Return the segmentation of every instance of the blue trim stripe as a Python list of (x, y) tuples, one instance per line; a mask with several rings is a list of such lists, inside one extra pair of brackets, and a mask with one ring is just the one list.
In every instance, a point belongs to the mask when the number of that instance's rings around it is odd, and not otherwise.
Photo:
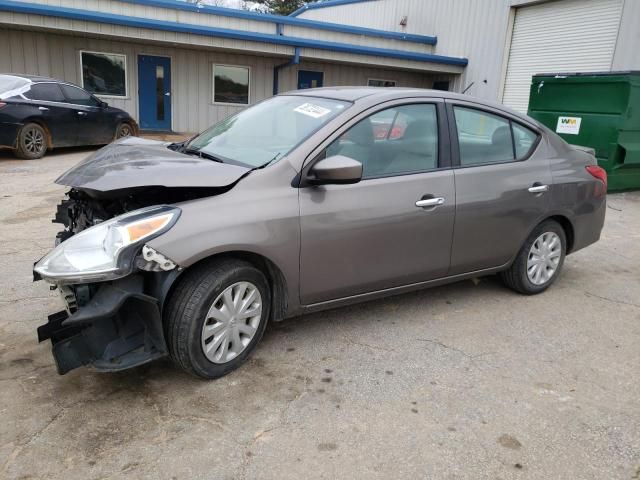
[(294, 47), (307, 48), (355, 54), (393, 58), (421, 62), (436, 63), (460, 66), (466, 66), (469, 61), (465, 58), (453, 57), (355, 45), (296, 37), (281, 36), (279, 35), (187, 24), (106, 13), (69, 8), (7, 0), (0, 0), (0, 11), (7, 11), (51, 17), (55, 17), (148, 29), (192, 34), (282, 45)]
[(308, 10), (318, 9), (323, 8), (335, 6), (373, 1), (375, 0), (326, 0), (304, 5), (290, 14), (288, 15), (295, 17)]
[[(294, 26), (359, 35), (433, 45), (437, 44), (437, 37), (381, 30), (305, 19), (292, 18), (287, 16), (275, 15), (228, 8), (205, 5), (198, 5), (181, 0), (118, 0), (124, 3), (128, 3), (154, 7), (188, 11), (255, 21)], [(353, 1), (372, 1), (370, 0), (349, 0)]]

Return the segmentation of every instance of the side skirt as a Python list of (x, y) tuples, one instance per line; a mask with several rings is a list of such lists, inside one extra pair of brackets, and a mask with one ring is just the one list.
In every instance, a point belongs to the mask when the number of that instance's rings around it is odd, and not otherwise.
[(371, 300), (393, 296), (447, 284), (476, 277), (494, 274), (504, 270), (512, 263), (508, 262), (501, 266), (493, 268), (480, 270), (432, 280), (370, 292), (303, 306), (302, 309), (303, 313), (310, 313), (354, 304)]

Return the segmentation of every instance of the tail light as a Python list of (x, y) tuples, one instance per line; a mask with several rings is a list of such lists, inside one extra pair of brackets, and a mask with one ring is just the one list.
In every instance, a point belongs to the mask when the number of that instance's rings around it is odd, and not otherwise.
[(607, 175), (606, 171), (602, 168), (596, 165), (590, 165), (586, 167), (586, 169), (590, 175), (602, 182), (602, 186), (600, 188), (596, 188), (596, 194), (599, 195), (606, 194), (607, 188)]
[(7, 104), (4, 102), (0, 101), (0, 109), (6, 106)]

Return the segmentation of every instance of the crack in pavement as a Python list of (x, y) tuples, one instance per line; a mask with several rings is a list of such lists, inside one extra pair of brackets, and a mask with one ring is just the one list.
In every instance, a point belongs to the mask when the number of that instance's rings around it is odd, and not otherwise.
[(591, 297), (603, 300), (609, 302), (617, 304), (632, 306), (638, 308), (640, 308), (640, 304), (638, 304), (621, 300), (613, 299), (608, 297), (602, 296), (586, 291), (584, 293), (587, 297)]
[(465, 351), (449, 345), (445, 344), (439, 340), (419, 338), (416, 340), (429, 343), (442, 347), (442, 348), (454, 351), (462, 355), (471, 360), (473, 360), (485, 356), (490, 355), (496, 352), (484, 352), (477, 354), (473, 355), (466, 352)]

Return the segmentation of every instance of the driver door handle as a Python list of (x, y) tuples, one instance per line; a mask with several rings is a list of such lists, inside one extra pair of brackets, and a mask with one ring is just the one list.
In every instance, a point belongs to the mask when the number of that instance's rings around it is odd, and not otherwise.
[(535, 193), (534, 194), (547, 192), (549, 189), (549, 185), (535, 184), (527, 190), (531, 193)]
[(77, 111), (77, 114), (80, 116), (85, 116), (88, 114), (85, 112), (81, 111)]
[(423, 199), (416, 201), (415, 206), (421, 208), (436, 207), (444, 204), (445, 200), (445, 199), (441, 197), (436, 197), (438, 198), (431, 198)]

